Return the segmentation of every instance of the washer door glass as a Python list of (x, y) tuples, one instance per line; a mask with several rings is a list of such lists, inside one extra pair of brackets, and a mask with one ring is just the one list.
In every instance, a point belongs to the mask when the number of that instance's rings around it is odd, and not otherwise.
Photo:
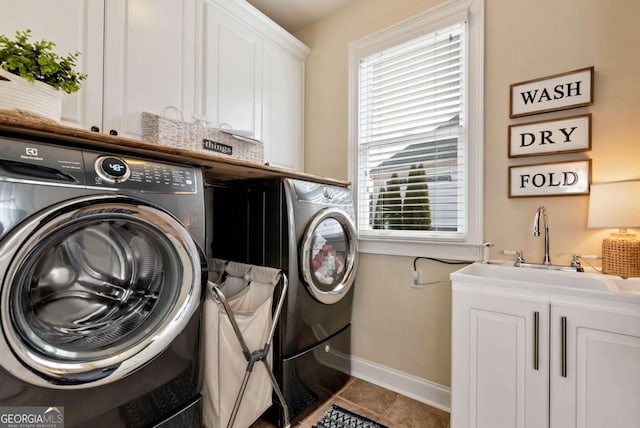
[(69, 383), (84, 383), (108, 376), (126, 362), (125, 374), (144, 364), (163, 350), (181, 331), (199, 303), (200, 291), (200, 255), (188, 232), (172, 216), (146, 203), (122, 198), (111, 201), (100, 199), (89, 205), (87, 200), (79, 201), (56, 208), (43, 217), (49, 220), (42, 224), (42, 216), (28, 223), (23, 230), (33, 229), (13, 260), (3, 285), (2, 296), (2, 322), (12, 348), (22, 362), (46, 377)]
[(357, 259), (357, 243), (355, 229), (351, 220), (344, 211), (334, 208), (325, 208), (317, 213), (308, 225), (303, 237), (301, 249), (302, 272), (306, 287), (313, 296), (322, 303), (331, 304), (336, 302), (343, 298), (352, 286), (355, 278)]

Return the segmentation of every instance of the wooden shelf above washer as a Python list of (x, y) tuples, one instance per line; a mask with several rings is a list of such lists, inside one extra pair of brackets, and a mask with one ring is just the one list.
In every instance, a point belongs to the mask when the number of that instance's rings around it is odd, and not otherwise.
[(9, 111), (0, 111), (0, 135), (18, 137), (37, 137), (44, 142), (66, 145), (81, 148), (107, 151), (114, 153), (143, 156), (150, 159), (170, 161), (205, 168), (205, 177), (212, 180), (225, 181), (248, 179), (273, 178), (292, 178), (340, 186), (348, 186), (350, 182), (265, 165), (252, 162), (238, 160), (222, 155), (194, 152), (129, 138), (109, 135), (63, 125), (50, 121), (42, 120), (31, 116)]

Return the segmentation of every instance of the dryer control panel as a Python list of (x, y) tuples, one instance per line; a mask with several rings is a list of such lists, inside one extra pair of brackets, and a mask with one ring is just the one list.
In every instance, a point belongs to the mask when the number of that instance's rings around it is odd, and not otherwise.
[(299, 180), (289, 180), (294, 190), (298, 201), (331, 206), (352, 206), (353, 202), (351, 189), (342, 187), (327, 185)]

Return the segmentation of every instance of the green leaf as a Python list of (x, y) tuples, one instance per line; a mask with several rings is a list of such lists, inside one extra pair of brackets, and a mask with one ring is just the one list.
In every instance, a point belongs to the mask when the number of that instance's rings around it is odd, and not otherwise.
[(63, 57), (55, 53), (52, 49), (57, 45), (53, 42), (44, 40), (32, 42), (28, 41), (31, 36), (31, 29), (16, 32), (14, 41), (4, 35), (0, 35), (0, 65), (4, 70), (17, 75), (30, 81), (38, 80), (60, 90), (70, 93), (76, 92), (80, 89), (82, 81), (86, 79), (87, 75), (76, 72), (74, 68), (80, 53), (75, 52)]

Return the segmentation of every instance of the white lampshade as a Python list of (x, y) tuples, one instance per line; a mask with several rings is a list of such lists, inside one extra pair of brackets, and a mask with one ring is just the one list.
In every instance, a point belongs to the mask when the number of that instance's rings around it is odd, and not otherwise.
[(588, 223), (588, 228), (640, 228), (640, 180), (622, 181), (595, 184), (591, 184), (590, 193)]

